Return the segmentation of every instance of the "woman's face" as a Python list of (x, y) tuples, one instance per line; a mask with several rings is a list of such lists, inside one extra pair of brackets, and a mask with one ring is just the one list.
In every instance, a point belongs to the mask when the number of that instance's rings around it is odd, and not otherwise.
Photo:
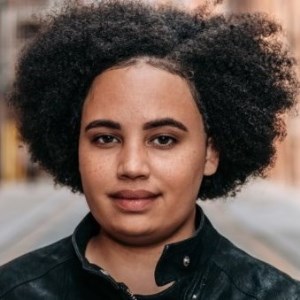
[(143, 245), (178, 241), (190, 236), (194, 229), (195, 202), (203, 176), (213, 174), (217, 168), (218, 156), (207, 141), (202, 119), (187, 83), (181, 77), (141, 62), (135, 65), (106, 71), (95, 79), (83, 106), (79, 146), (79, 164), (83, 188), (90, 210), (102, 228), (101, 233), (123, 243), (135, 245)]

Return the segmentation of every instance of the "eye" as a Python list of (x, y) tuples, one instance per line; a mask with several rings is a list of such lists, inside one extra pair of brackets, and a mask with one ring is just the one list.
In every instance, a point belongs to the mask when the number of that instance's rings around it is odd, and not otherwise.
[(118, 143), (119, 141), (120, 140), (116, 137), (112, 135), (100, 135), (96, 137), (93, 140), (93, 142), (97, 144), (104, 145)]
[(152, 139), (151, 142), (153, 144), (157, 147), (164, 148), (168, 148), (172, 146), (177, 143), (177, 139), (174, 138), (174, 137), (167, 135), (161, 135)]

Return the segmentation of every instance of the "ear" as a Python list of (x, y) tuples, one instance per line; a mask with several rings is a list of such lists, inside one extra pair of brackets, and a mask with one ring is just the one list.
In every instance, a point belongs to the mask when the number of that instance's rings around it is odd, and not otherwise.
[(213, 144), (211, 138), (208, 138), (207, 144), (205, 161), (204, 170), (204, 175), (207, 176), (213, 175), (216, 171), (218, 167), (219, 161), (219, 153), (218, 151), (214, 149)]

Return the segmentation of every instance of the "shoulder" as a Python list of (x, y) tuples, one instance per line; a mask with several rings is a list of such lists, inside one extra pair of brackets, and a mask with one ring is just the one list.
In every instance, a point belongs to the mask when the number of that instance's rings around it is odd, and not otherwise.
[(255, 299), (286, 299), (293, 300), (300, 299), (300, 282), (296, 281), (286, 274), (266, 263), (257, 259), (246, 253), (234, 245), (224, 237), (222, 237), (215, 255), (213, 256), (212, 260), (215, 266), (236, 288)]
[(0, 267), (0, 299), (18, 288), (22, 288), (26, 285), (32, 285), (33, 282), (40, 280), (52, 273), (61, 272), (61, 268), (66, 263), (74, 258), (74, 252), (72, 245), (71, 238), (69, 237), (61, 240), (55, 243), (24, 255)]

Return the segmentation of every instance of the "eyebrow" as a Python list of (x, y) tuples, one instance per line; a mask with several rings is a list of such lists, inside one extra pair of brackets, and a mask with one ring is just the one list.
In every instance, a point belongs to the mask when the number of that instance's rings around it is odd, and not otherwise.
[(114, 129), (120, 130), (121, 129), (121, 125), (118, 123), (110, 120), (102, 119), (101, 120), (97, 120), (93, 121), (86, 126), (85, 131), (87, 131), (94, 128), (104, 127)]
[(144, 124), (143, 129), (146, 130), (161, 127), (165, 126), (169, 126), (174, 127), (187, 132), (188, 130), (186, 126), (182, 123), (172, 118), (161, 118), (163, 119), (158, 119), (151, 121), (148, 122)]
[[(188, 130), (186, 126), (182, 123), (172, 118), (161, 118), (163, 119), (158, 119), (147, 122), (143, 125), (143, 130), (147, 130), (156, 128), (160, 127), (169, 126), (174, 127), (187, 132)], [(121, 130), (121, 124), (117, 122), (109, 120), (103, 119), (102, 119), (97, 120), (93, 121), (86, 126), (85, 131), (87, 131), (94, 128), (104, 127), (117, 130)]]

